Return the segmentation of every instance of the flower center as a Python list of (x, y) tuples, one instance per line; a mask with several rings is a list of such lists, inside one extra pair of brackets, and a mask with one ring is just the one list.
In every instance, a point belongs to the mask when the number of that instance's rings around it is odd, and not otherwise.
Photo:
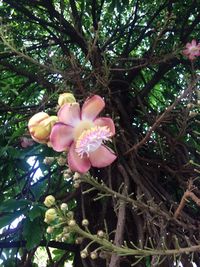
[(80, 121), (77, 125), (74, 130), (74, 140), (77, 141), (80, 136), (84, 131), (89, 129), (93, 127), (94, 125), (92, 121), (88, 120), (82, 120), (84, 121)]
[(199, 50), (200, 49), (196, 46), (192, 46), (191, 48), (191, 52), (195, 52)]
[(78, 154), (81, 158), (86, 154), (88, 156), (89, 156), (89, 152), (92, 152), (99, 148), (101, 144), (105, 141), (109, 140), (109, 139), (112, 135), (111, 131), (110, 130), (107, 126), (96, 126), (84, 131), (83, 132), (79, 137), (76, 143), (76, 145), (75, 149)]

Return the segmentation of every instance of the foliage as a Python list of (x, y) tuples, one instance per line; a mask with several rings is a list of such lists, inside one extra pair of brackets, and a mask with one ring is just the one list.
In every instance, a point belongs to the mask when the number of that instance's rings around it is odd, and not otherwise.
[[(24, 1), (2, 0), (0, 4), (1, 27), (0, 36), (0, 119), (2, 123), (0, 130), (0, 204), (0, 238), (1, 256), (4, 266), (37, 266), (33, 262), (37, 247), (44, 246), (48, 257), (48, 266), (64, 266), (64, 262), (73, 259), (73, 267), (91, 266), (128, 267), (135, 263), (139, 266), (172, 266), (178, 255), (177, 248), (182, 248), (181, 260), (184, 266), (189, 266), (190, 259), (200, 266), (198, 254), (200, 213), (198, 200), (200, 196), (199, 167), (200, 148), (198, 143), (199, 139), (199, 105), (200, 101), (199, 84), (199, 57), (191, 62), (182, 52), (188, 42), (200, 39), (200, 12), (198, 0), (167, 1), (127, 0), (60, 0), (46, 0)], [(32, 146), (22, 147), (22, 137), (30, 138), (27, 126), (29, 118), (39, 111), (44, 111), (51, 115), (56, 115), (58, 95), (65, 92), (72, 92), (81, 103), (89, 96), (97, 94), (105, 98), (106, 106), (105, 116), (113, 117), (117, 133), (113, 140), (115, 150), (118, 156), (117, 160), (109, 167), (101, 169), (92, 168), (89, 174), (98, 180), (82, 178), (81, 183), (75, 185), (72, 174), (66, 176), (66, 164), (60, 164), (60, 157), (66, 158), (66, 153), (57, 153), (49, 147), (35, 142)], [(77, 234), (70, 234), (69, 240), (54, 240), (62, 231), (58, 229), (51, 235), (46, 233), (47, 224), (43, 221), (46, 209), (43, 203), (45, 196), (54, 195), (58, 204), (67, 203), (69, 212), (73, 211), (77, 224)], [(138, 257), (128, 253), (123, 257), (110, 253), (101, 253), (95, 261), (89, 258), (81, 259), (80, 253), (100, 229), (108, 232), (109, 240), (114, 240), (113, 247), (131, 247), (154, 250), (155, 254), (145, 254), (137, 264)], [(85, 218), (89, 219), (89, 233), (82, 233), (81, 222)], [(80, 244), (76, 244), (75, 240), (81, 232), (86, 239)], [(173, 252), (164, 254), (158, 258), (155, 252), (166, 249)], [(188, 201), (181, 206), (184, 194), (189, 191)], [(49, 165), (43, 160), (50, 156), (53, 160)], [(98, 243), (92, 243), (91, 250), (96, 249)], [(54, 254), (49, 250), (55, 247)]]

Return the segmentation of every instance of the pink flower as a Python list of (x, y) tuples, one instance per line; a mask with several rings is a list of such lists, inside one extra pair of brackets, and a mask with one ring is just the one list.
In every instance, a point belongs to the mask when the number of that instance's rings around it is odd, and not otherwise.
[(193, 39), (191, 43), (187, 43), (186, 45), (186, 49), (184, 51), (183, 49), (183, 54), (189, 58), (191, 60), (197, 59), (195, 58), (198, 56), (200, 56), (200, 43), (197, 44), (196, 40)]
[(59, 121), (53, 127), (50, 135), (50, 139), (53, 149), (59, 152), (69, 150), (68, 155), (68, 164), (71, 170), (83, 173), (87, 172), (90, 168), (92, 166), (100, 168), (110, 165), (116, 158), (116, 156), (111, 149), (104, 145), (104, 142), (109, 140), (115, 133), (115, 127), (112, 119), (104, 117), (97, 118), (97, 117), (104, 107), (106, 102), (98, 95), (94, 95), (93, 97), (87, 99), (83, 105), (81, 110), (78, 103), (64, 104), (58, 112), (58, 117)]
[(21, 137), (20, 141), (21, 139), (21, 146), (24, 148), (26, 148), (33, 145), (34, 143), (35, 142), (31, 139), (25, 137)]

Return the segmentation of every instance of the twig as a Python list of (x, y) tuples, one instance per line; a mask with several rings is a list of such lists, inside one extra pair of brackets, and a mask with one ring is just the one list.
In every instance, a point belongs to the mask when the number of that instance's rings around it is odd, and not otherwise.
[(187, 94), (191, 92), (194, 88), (197, 82), (199, 81), (200, 77), (199, 77), (194, 81), (192, 81), (190, 85), (188, 87), (174, 102), (174, 103), (167, 108), (154, 123), (147, 132), (144, 138), (138, 143), (134, 145), (134, 146), (124, 153), (124, 155), (127, 155), (133, 151), (137, 151), (138, 148), (145, 144), (150, 137), (152, 133), (161, 123), (166, 117), (175, 107), (181, 100), (183, 98), (187, 96)]
[(185, 205), (188, 200), (188, 198), (191, 198), (199, 207), (200, 205), (200, 199), (191, 191), (192, 189), (192, 183), (190, 180), (188, 188), (183, 195), (179, 205), (174, 214), (174, 218), (177, 219), (183, 209)]

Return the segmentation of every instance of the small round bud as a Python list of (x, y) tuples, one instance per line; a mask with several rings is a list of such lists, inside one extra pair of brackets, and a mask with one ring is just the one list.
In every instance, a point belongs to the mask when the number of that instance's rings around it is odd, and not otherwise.
[(89, 225), (89, 221), (87, 219), (83, 219), (82, 222), (82, 226), (88, 226)]
[(63, 233), (68, 233), (69, 231), (69, 227), (65, 226), (63, 229)]
[(199, 113), (190, 111), (189, 113), (189, 117), (194, 117), (198, 115), (198, 114)]
[(74, 215), (74, 212), (73, 211), (69, 211), (67, 214), (67, 215), (69, 219), (73, 219)]
[(76, 225), (76, 221), (72, 219), (68, 222), (68, 225), (72, 227)]
[(102, 22), (100, 20), (98, 23), (98, 27), (99, 29), (102, 25)]
[(96, 251), (94, 251), (90, 253), (90, 257), (93, 261), (94, 260), (98, 258), (98, 255)]
[(80, 187), (80, 182), (76, 181), (73, 185), (73, 187), (77, 189), (78, 188)]
[(61, 166), (62, 166), (66, 165), (66, 158), (62, 157), (58, 157), (57, 160), (58, 165)]
[(83, 238), (82, 237), (78, 237), (77, 239), (76, 237), (75, 243), (77, 244), (81, 244), (83, 242)]
[(88, 254), (88, 251), (86, 250), (82, 250), (80, 253), (81, 258), (83, 258), (83, 259), (87, 258)]
[(50, 234), (53, 232), (54, 228), (52, 226), (48, 226), (46, 230), (47, 233)]
[(63, 241), (67, 241), (65, 240), (69, 239), (70, 235), (71, 234), (67, 233), (63, 235), (62, 240)]
[(69, 173), (65, 172), (63, 174), (63, 178), (66, 179), (70, 178), (71, 176)]
[(51, 208), (52, 209), (48, 209), (45, 214), (45, 222), (48, 223), (49, 223), (53, 221), (57, 218), (57, 214), (55, 209)]
[(49, 165), (53, 163), (54, 159), (54, 157), (45, 157), (43, 161), (43, 162), (45, 165)]
[(76, 180), (81, 178), (81, 177), (80, 173), (76, 172), (75, 172), (73, 176), (73, 179)]
[(105, 235), (104, 231), (100, 230), (97, 232), (97, 236), (100, 238), (104, 238)]
[(43, 203), (44, 203), (45, 206), (49, 208), (50, 207), (54, 205), (55, 203), (55, 197), (52, 195), (48, 195), (45, 199)]
[(188, 103), (187, 106), (188, 109), (190, 109), (194, 107), (194, 104), (190, 103)]
[(63, 211), (65, 211), (69, 208), (68, 207), (67, 203), (63, 203), (60, 205), (60, 209)]
[(65, 171), (67, 172), (65, 173), (72, 174), (72, 170), (69, 168), (68, 167)]

